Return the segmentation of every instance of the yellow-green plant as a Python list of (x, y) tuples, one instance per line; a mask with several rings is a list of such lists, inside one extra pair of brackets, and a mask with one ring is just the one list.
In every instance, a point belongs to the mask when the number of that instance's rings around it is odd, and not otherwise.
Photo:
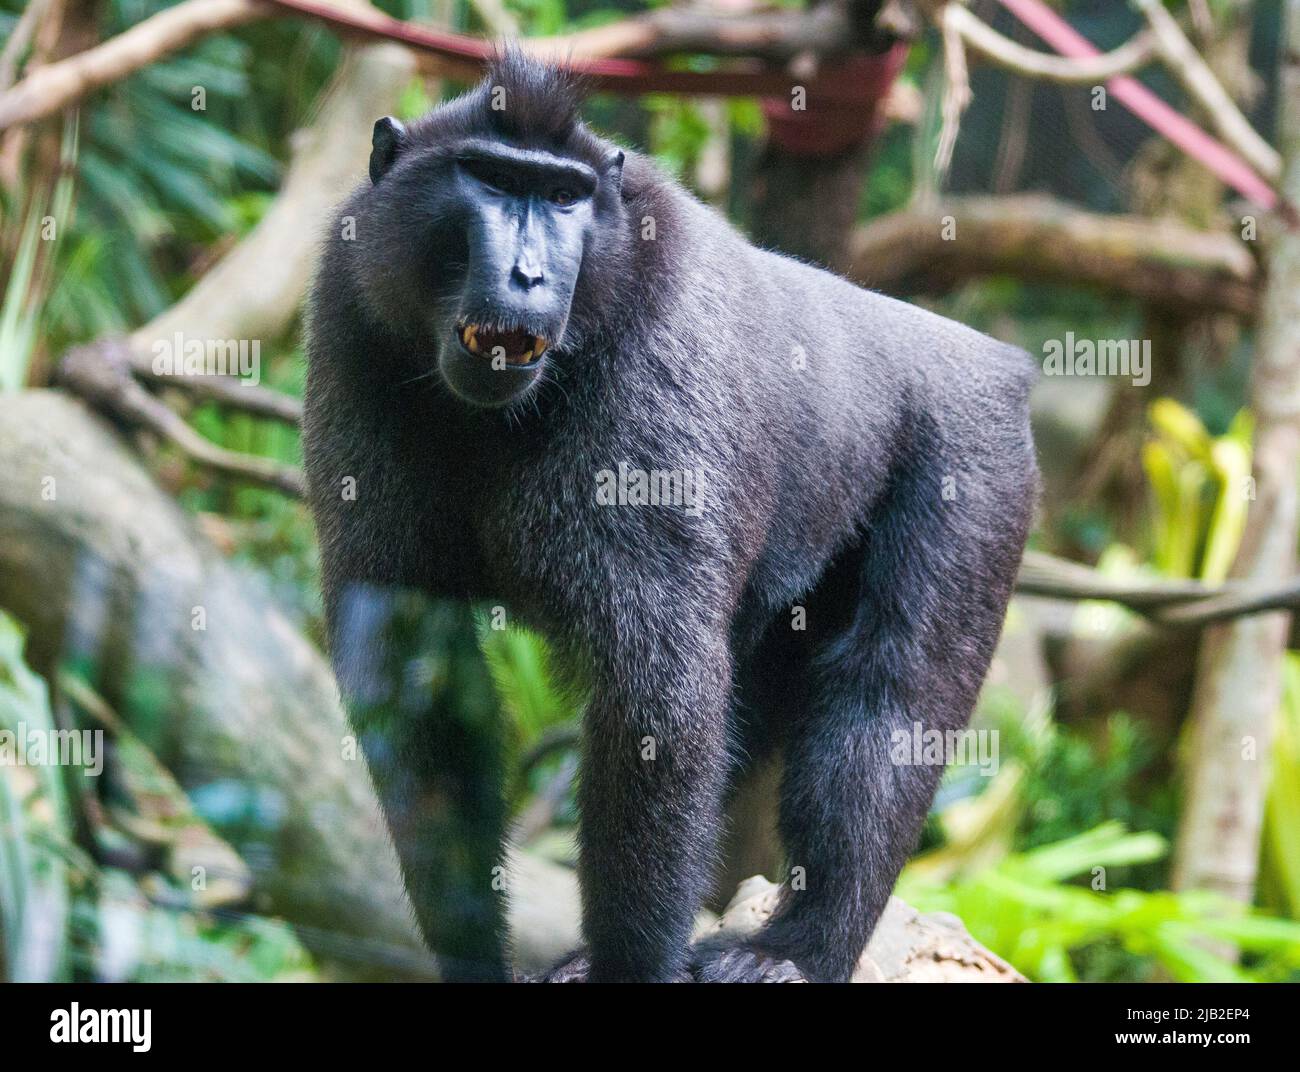
[(1212, 437), (1195, 414), (1173, 399), (1161, 398), (1150, 405), (1149, 416), (1154, 435), (1143, 447), (1143, 463), (1154, 495), (1153, 555), (1156, 566), (1166, 575), (1218, 583), (1225, 580), (1242, 539), (1251, 492), (1251, 444), (1253, 424), (1249, 411), (1239, 411), (1224, 436)]
[(1265, 806), (1265, 823), (1261, 851), (1260, 887), (1262, 900), (1272, 908), (1293, 918), (1300, 919), (1300, 654), (1288, 652), (1285, 658), (1283, 701), (1276, 720), (1271, 755), (1271, 783)]

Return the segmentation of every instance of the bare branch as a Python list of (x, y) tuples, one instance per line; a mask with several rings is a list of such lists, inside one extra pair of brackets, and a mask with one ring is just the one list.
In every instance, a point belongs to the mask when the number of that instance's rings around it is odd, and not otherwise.
[(132, 427), (146, 429), (170, 442), (198, 464), (244, 481), (273, 489), (295, 498), (301, 498), (305, 492), (305, 481), (300, 470), (265, 458), (233, 452), (209, 441), (192, 428), (177, 414), (135, 381), (132, 376), (130, 349), (124, 340), (102, 340), (69, 350), (60, 364), (59, 377), (64, 385), (97, 409)]
[(972, 98), (963, 40), (957, 26), (957, 15), (961, 10), (957, 4), (951, 2), (940, 11), (940, 29), (942, 34), (945, 84), (941, 105), (942, 120), (935, 160), (936, 182), (940, 187), (948, 170), (958, 134), (961, 119)]
[(1201, 626), (1271, 610), (1292, 609), (1300, 608), (1300, 579), (1276, 587), (1250, 586), (1233, 587), (1204, 599), (1161, 611), (1156, 619), (1163, 624), (1182, 626)]
[(247, 383), (230, 376), (214, 375), (194, 375), (174, 376), (155, 373), (150, 365), (133, 356), (132, 369), (137, 377), (149, 380), (158, 385), (176, 388), (203, 399), (217, 402), (225, 408), (238, 410), (254, 416), (275, 420), (292, 425), (300, 424), (302, 408), (299, 400), (283, 393)]
[(933, 208), (911, 208), (872, 220), (854, 235), (850, 276), (864, 285), (892, 290), (943, 289), (970, 277), (992, 274), (1087, 285), (1198, 313), (1224, 311), (1251, 317), (1258, 303), (1259, 269), (1250, 251), (1232, 235), (1204, 232), (1170, 221), (1135, 216), (1092, 214), (1043, 196), (1026, 196), (953, 198)]
[(562, 62), (570, 58), (596, 58), (616, 56), (649, 58), (684, 52), (755, 57), (782, 64), (806, 52), (826, 57), (847, 51), (854, 46), (854, 32), (841, 4), (825, 3), (808, 10), (777, 10), (720, 16), (697, 8), (663, 7), (607, 25), (556, 37), (530, 39), (523, 44), (533, 55)]
[(1160, 582), (1122, 580), (1106, 576), (1084, 565), (1041, 552), (1025, 551), (1016, 590), (1028, 594), (1070, 600), (1098, 599), (1119, 603), (1137, 611), (1145, 613), (1184, 603), (1192, 603), (1213, 596), (1219, 589), (1191, 580), (1168, 580)]
[(1300, 577), (1277, 585), (1235, 582), (1214, 586), (1188, 580), (1146, 581), (1126, 581), (1105, 576), (1087, 567), (1040, 552), (1026, 551), (1016, 586), (1017, 593), (1067, 600), (1103, 600), (1117, 603), (1144, 615), (1157, 624), (1174, 627), (1197, 628), (1228, 619), (1252, 615), (1265, 611), (1300, 607)]
[(1154, 56), (1154, 43), (1150, 34), (1143, 33), (1111, 52), (1087, 59), (1072, 59), (1027, 48), (999, 33), (968, 10), (956, 3), (949, 3), (944, 10), (944, 17), (970, 48), (996, 64), (1024, 77), (1064, 84), (1099, 84), (1121, 75), (1130, 74), (1148, 64)]
[[(1292, 616), (1284, 613), (1244, 617), (1207, 631), (1201, 642), (1183, 766), (1184, 801), (1174, 853), (1171, 884), (1175, 890), (1210, 890), (1248, 905), (1254, 898), (1270, 765), (1270, 743), (1284, 691), (1284, 666)], [(1300, 535), (1300, 232), (1290, 228), (1268, 249), (1268, 284), (1263, 298), (1253, 358), (1250, 405), (1254, 420), (1252, 470), (1255, 494), (1230, 574), (1241, 587), (1262, 588), (1280, 578), (1294, 579)], [(1300, 0), (1287, 0), (1278, 77), (1280, 142), (1286, 161), (1281, 192), (1285, 202), (1294, 206), (1300, 195)], [(1242, 762), (1245, 742), (1251, 744), (1250, 762)]]
[[(1151, 18), (1150, 38), (1155, 55), (1206, 111), (1223, 140), (1213, 137), (1130, 75), (1111, 76), (1114, 95), (1124, 106), (1227, 184), (1266, 209), (1278, 207), (1276, 183), (1280, 175), (1277, 155), (1248, 123), (1210, 69), (1157, 0), (1136, 0)], [(1096, 48), (1040, 0), (1018, 0), (1012, 9), (1037, 33), (1076, 63), (1089, 63), (1102, 59)], [(975, 29), (969, 14), (958, 14), (958, 0), (915, 0), (930, 20), (944, 32), (946, 54), (954, 51), (948, 39), (959, 36), (956, 26)], [(1285, 203), (1281, 207), (1289, 222), (1295, 210)]]
[(268, 16), (270, 10), (255, 0), (185, 0), (179, 5), (165, 9), (99, 46), (34, 71), (0, 97), (0, 130), (46, 117), (57, 112), (97, 90), (206, 35)]
[(1281, 177), (1282, 167), (1280, 154), (1258, 134), (1202, 57), (1185, 35), (1175, 19), (1158, 0), (1133, 0), (1150, 24), (1157, 53), (1183, 88), (1205, 111), (1211, 123), (1226, 142), (1270, 182), (1276, 183)]

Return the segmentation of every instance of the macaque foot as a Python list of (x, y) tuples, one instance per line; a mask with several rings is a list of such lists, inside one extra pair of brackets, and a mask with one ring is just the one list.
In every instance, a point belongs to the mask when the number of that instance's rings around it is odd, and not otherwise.
[(523, 977), (525, 982), (549, 983), (587, 983), (590, 970), (590, 962), (585, 950), (579, 949), (568, 954), (548, 970)]
[(746, 982), (767, 983), (791, 983), (808, 981), (798, 967), (791, 961), (765, 951), (754, 945), (745, 943), (726, 945), (704, 942), (693, 949), (692, 972), (697, 982), (708, 983)]
[[(591, 981), (590, 977), (591, 971), (589, 958), (585, 950), (576, 950), (565, 957), (550, 969), (544, 972), (521, 977), (520, 981), (526, 982), (583, 983)], [(688, 970), (681, 970), (671, 978), (657, 981), (680, 982), (693, 982), (694, 978)], [(653, 981), (627, 979), (622, 981)]]

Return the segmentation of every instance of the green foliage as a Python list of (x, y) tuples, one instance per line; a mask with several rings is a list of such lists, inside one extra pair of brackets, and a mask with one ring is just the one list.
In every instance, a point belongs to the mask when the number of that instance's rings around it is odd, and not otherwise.
[(688, 173), (697, 161), (711, 134), (710, 127), (693, 102), (686, 98), (665, 94), (649, 94), (641, 101), (651, 116), (650, 143), (652, 155), (666, 171), (680, 179)]
[[(339, 55), (334, 35), (299, 20), (274, 20), (204, 39), (180, 53), (168, 56), (102, 91), (84, 111), (74, 168), (65, 167), (60, 182), (76, 182), (76, 208), (59, 226), (53, 290), (43, 309), (30, 310), (47, 350), (59, 352), (72, 342), (134, 326), (165, 308), (193, 282), (195, 264), (207, 261), (212, 244), (242, 233), (255, 223), (275, 186), (289, 135), (307, 114)], [(156, 0), (113, 0), (107, 5), (101, 30), (111, 37), (170, 5)], [(256, 63), (257, 55), (289, 56), (290, 63)], [(13, 352), (6, 339), (0, 360), (10, 365)], [(22, 6), (17, 0), (0, 0), (1, 7)], [(23, 281), (10, 272), (10, 288)], [(13, 21), (6, 10), (2, 30)]]
[(527, 36), (542, 36), (558, 34), (568, 29), (565, 0), (510, 0), (509, 9), (519, 17), (520, 27)]
[[(1176, 800), (1168, 776), (1167, 761), (1153, 733), (1142, 723), (1121, 711), (1093, 724), (1062, 726), (1053, 719), (1050, 707), (1044, 704), (1027, 712), (1008, 692), (986, 687), (974, 724), (997, 734), (1000, 771), (991, 781), (972, 767), (950, 767), (935, 807), (941, 817), (952, 805), (988, 794), (1008, 770), (1014, 772), (1016, 807), (1002, 810), (997, 820), (1007, 825), (1005, 845), (1023, 851), (1061, 840), (1085, 830), (1114, 821), (1130, 828), (1172, 837), (1176, 820)], [(1145, 866), (1123, 875), (1124, 880), (1155, 889), (1164, 879), (1162, 868)]]
[(135, 982), (263, 982), (312, 981), (315, 977), (314, 966), (290, 927), (278, 921), (256, 916), (197, 914), (142, 900), (136, 880), (124, 871), (105, 868), (97, 877), (98, 900), (83, 905), (78, 920), (78, 975), (98, 979), (106, 967), (113, 971), (112, 978)]
[(1130, 828), (1172, 834), (1175, 818), (1173, 794), (1164, 779), (1154, 778), (1159, 757), (1153, 735), (1140, 723), (1121, 711), (1110, 716), (1101, 725), (1074, 731), (1054, 727), (1033, 759), (1027, 759), (1024, 794), (1028, 804), (1016, 844), (1029, 849), (1063, 839), (1069, 835), (1114, 820)]
[[(241, 231), (249, 225), (249, 191), (272, 189), (280, 171), (276, 159), (213, 117), (224, 101), (246, 99), (251, 91), (247, 72), (252, 54), (237, 39), (222, 36), (205, 39), (192, 52), (168, 58), (113, 86), (105, 104), (90, 111), (78, 165), (79, 181), (77, 214), (63, 258), (77, 270), (60, 274), (60, 282), (50, 308), (48, 329), (59, 343), (134, 325), (167, 307), (188, 283), (188, 249)], [(194, 87), (206, 92), (205, 110), (195, 110)], [(94, 236), (99, 249), (87, 250), (87, 236)], [(81, 290), (91, 290), (92, 300), (80, 301)]]
[(33, 191), (14, 258), (11, 264), (0, 314), (0, 392), (17, 390), (25, 384), (42, 310), (29, 297), (38, 267), (38, 240), (49, 241), (52, 235), (61, 235), (69, 220), (74, 186), (71, 170), (77, 156), (78, 126), (75, 118), (65, 125), (60, 150), (60, 172), (48, 199), (43, 191)]
[(36, 268), (38, 235), (40, 230), (43, 205), (38, 198), (23, 225), (16, 255), (13, 261), (0, 314), (0, 392), (16, 391), (24, 385), (35, 337), (37, 316), (26, 298)]
[[(938, 799), (928, 849), (907, 868), (899, 894), (920, 907), (955, 912), (976, 937), (1034, 979), (1099, 981), (1167, 977), (1185, 981), (1291, 979), (1300, 974), (1300, 923), (1265, 915), (1199, 892), (1174, 894), (1164, 890), (1167, 844), (1176, 824), (1176, 802), (1165, 758), (1144, 726), (1119, 712), (1095, 727), (1057, 727), (1046, 708), (1027, 712), (994, 691), (983, 702), (980, 719), (1000, 732), (1000, 769), (993, 779), (982, 778), (971, 768), (951, 768)], [(1280, 776), (1270, 801), (1270, 821), (1279, 823), (1264, 852), (1283, 855), (1264, 871), (1277, 895), (1263, 900), (1268, 909), (1285, 914), (1288, 868), (1295, 866), (1292, 813), (1286, 807), (1294, 786), (1295, 756), (1274, 756)], [(1206, 949), (1211, 937), (1236, 942), (1246, 955), (1243, 968)], [(1300, 700), (1300, 666), (1297, 662), (1287, 701)]]
[[(179, 497), (185, 506), (196, 513), (220, 516), (233, 538), (236, 558), (266, 572), (280, 602), (319, 641), (322, 635), (318, 548), (307, 507), (271, 490), (217, 479), (196, 467), (187, 466), (188, 480)], [(205, 437), (230, 450), (269, 457), (286, 464), (302, 465), (300, 432), (282, 423), (228, 410), (213, 402), (197, 407), (190, 416), (194, 427)], [(306, 361), (301, 349), (264, 346), (261, 371), (264, 387), (300, 398), (304, 387)]]
[[(581, 688), (559, 674), (552, 651), (543, 636), (522, 627), (492, 628), (493, 612), (481, 611), (475, 616), (479, 642), (493, 683), (495, 694), (507, 721), (507, 762), (510, 805), (522, 806), (533, 792), (546, 788), (550, 780), (573, 768), (575, 749), (566, 739), (553, 748), (550, 733), (570, 727), (577, 720), (582, 706)], [(572, 785), (565, 800), (559, 802), (556, 813), (567, 822), (573, 819)]]
[[(203, 825), (174, 781), (135, 735), (113, 726), (113, 764), (96, 778), (56, 764), (15, 765), (10, 758), (0, 765), (0, 978), (12, 981), (60, 981), (103, 978), (127, 981), (257, 981), (314, 977), (314, 968), (291, 929), (279, 921), (214, 909), (209, 911), (191, 898), (187, 857), (135, 875), (98, 862), (79, 845), (74, 830), (88, 827), (101, 849), (141, 857), (132, 831), (149, 830), (151, 854), (157, 855), (164, 834), (188, 850), (205, 845), (205, 859), (218, 860), (231, 851)], [(54, 720), (45, 683), (23, 661), (24, 634), (14, 620), (0, 611), (0, 758), (16, 749), (8, 735), (25, 726), (27, 737), (71, 728)], [(81, 796), (96, 797), (94, 808), (83, 807)], [(210, 896), (223, 880), (214, 874)], [(236, 859), (230, 871), (246, 871)]]
[(899, 126), (892, 126), (883, 132), (873, 151), (873, 162), (868, 181), (864, 184), (862, 214), (868, 218), (904, 209), (912, 198), (913, 174), (912, 133)]
[[(1109, 888), (1107, 870), (1152, 862), (1166, 853), (1166, 841), (1155, 834), (1129, 834), (1121, 823), (1107, 823), (1077, 836), (1009, 856), (972, 877), (936, 884), (917, 879), (910, 868), (899, 884), (899, 895), (923, 910), (955, 912), (976, 938), (1036, 981), (1100, 980), (1109, 977), (1096, 969), (1118, 967), (1125, 977), (1152, 978), (1158, 969), (1179, 982), (1285, 979), (1300, 971), (1300, 923), (1264, 917), (1204, 892), (1174, 893)], [(1254, 954), (1251, 967), (1238, 967), (1210, 950), (1207, 939), (1228, 939)], [(1087, 888), (1071, 881), (1080, 875), (1090, 877)]]
[(562, 686), (554, 668), (551, 652), (544, 638), (534, 632), (518, 627), (492, 629), (490, 611), (478, 614), (479, 639), (503, 710), (512, 722), (518, 745), (525, 747), (534, 744), (545, 730), (572, 720), (576, 714), (576, 699)]

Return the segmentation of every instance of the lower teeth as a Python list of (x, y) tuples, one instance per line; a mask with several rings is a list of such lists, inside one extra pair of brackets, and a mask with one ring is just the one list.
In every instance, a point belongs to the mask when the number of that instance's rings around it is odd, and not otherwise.
[(497, 345), (485, 346), (479, 336), (479, 329), (471, 327), (461, 329), (460, 336), (462, 344), (473, 354), (503, 358), (506, 363), (516, 365), (528, 364), (540, 357), (545, 347), (537, 337), (533, 337), (532, 346), (523, 352), (512, 354), (504, 351), (504, 347)]

